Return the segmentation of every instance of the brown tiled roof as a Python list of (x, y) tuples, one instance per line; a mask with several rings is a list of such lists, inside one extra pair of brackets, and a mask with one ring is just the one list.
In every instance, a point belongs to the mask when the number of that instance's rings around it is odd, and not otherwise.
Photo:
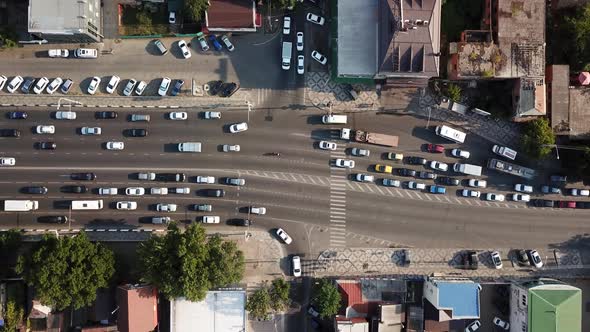
[(252, 0), (209, 0), (210, 4), (206, 14), (206, 24), (208, 29), (234, 29), (255, 28), (254, 23), (254, 5)]
[(154, 286), (142, 286), (136, 287), (132, 285), (124, 285), (117, 288), (117, 301), (119, 306), (117, 327), (118, 326), (120, 332), (146, 332), (153, 331), (158, 324), (157, 307), (157, 292)]

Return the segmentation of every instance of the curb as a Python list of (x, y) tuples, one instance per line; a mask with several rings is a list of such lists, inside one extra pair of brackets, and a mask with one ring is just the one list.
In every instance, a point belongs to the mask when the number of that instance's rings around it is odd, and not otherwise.
[[(24, 228), (20, 229), (16, 229), (24, 233), (51, 233), (55, 232), (62, 233), (76, 233), (81, 231), (90, 232), (124, 232), (147, 233), (158, 233), (165, 232), (167, 229), (153, 229), (149, 228), (139, 229), (121, 229), (107, 228), (85, 229), (81, 228), (73, 229), (69, 229), (65, 228), (61, 229), (41, 229)], [(14, 229), (0, 229), (0, 232), (7, 232)]]

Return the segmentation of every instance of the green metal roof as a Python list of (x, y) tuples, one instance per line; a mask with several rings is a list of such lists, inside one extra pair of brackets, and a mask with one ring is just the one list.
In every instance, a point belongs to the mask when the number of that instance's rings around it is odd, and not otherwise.
[(582, 323), (582, 294), (580, 289), (566, 285), (545, 285), (531, 288), (529, 291), (528, 331), (541, 332), (580, 332)]

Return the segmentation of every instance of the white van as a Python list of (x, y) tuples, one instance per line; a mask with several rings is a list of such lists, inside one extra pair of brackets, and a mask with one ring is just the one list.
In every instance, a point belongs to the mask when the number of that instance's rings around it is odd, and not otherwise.
[(346, 124), (347, 122), (347, 115), (324, 115), (322, 118), (322, 122), (325, 124)]
[(74, 53), (75, 57), (80, 58), (86, 58), (93, 59), (97, 58), (98, 52), (98, 50), (96, 49), (82, 48), (77, 48)]
[(181, 152), (195, 152), (193, 153), (201, 152), (201, 143), (199, 142), (186, 142), (182, 143), (179, 143), (178, 146), (178, 150)]
[(457, 143), (464, 143), (466, 136), (466, 134), (460, 131), (444, 125), (440, 126), (437, 126), (435, 131), (437, 135)]
[(98, 210), (102, 209), (104, 205), (103, 200), (72, 200), (71, 205), (71, 209), (74, 210)]

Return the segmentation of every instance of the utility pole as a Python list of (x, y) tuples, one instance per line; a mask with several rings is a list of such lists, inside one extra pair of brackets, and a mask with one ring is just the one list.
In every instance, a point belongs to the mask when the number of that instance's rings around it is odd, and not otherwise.
[(72, 104), (70, 103), (74, 103), (78, 105), (82, 105), (82, 103), (77, 101), (62, 97), (63, 98), (59, 98), (57, 105), (57, 109), (55, 110), (59, 110), (61, 106), (61, 101), (64, 100), (70, 102), (69, 107), (69, 108), (71, 112), (71, 108)]

